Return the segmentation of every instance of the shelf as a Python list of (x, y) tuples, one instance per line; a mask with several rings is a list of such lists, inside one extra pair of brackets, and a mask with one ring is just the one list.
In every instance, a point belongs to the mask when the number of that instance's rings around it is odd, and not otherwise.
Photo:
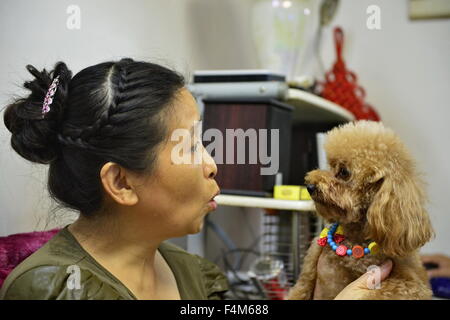
[(284, 102), (294, 107), (293, 123), (317, 123), (340, 122), (346, 122), (355, 120), (354, 115), (342, 107), (330, 101), (308, 92), (297, 89), (290, 88), (288, 91), (287, 98)]
[(314, 202), (310, 200), (301, 201), (287, 200), (282, 200), (270, 198), (256, 197), (243, 196), (231, 195), (219, 195), (214, 198), (218, 205), (232, 206), (243, 207), (262, 208), (271, 209), (286, 210), (299, 211), (314, 211), (315, 209)]

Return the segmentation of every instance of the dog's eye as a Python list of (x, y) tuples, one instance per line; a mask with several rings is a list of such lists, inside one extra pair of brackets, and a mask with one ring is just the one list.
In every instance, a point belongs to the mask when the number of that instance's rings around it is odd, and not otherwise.
[(336, 177), (341, 179), (346, 180), (350, 177), (351, 174), (350, 171), (348, 171), (345, 167), (341, 167), (338, 172), (336, 176)]

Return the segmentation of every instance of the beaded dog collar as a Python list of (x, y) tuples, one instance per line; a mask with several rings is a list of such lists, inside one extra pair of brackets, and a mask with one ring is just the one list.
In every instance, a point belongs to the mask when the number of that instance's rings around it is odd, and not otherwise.
[(325, 228), (323, 229), (317, 242), (320, 246), (325, 247), (328, 243), (332, 250), (335, 251), (338, 256), (352, 256), (357, 259), (361, 258), (365, 255), (370, 254), (377, 254), (379, 250), (379, 245), (375, 242), (371, 242), (368, 247), (364, 247), (356, 245), (350, 248), (342, 244), (340, 245), (338, 244), (345, 240), (344, 231), (342, 227), (338, 223), (334, 223), (330, 228)]

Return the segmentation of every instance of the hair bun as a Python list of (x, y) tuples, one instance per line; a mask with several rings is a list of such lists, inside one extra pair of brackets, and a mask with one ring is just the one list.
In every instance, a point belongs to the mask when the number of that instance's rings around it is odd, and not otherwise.
[[(19, 98), (6, 107), (4, 114), (4, 122), (9, 131), (12, 133), (11, 142), (13, 149), (26, 159), (38, 163), (49, 163), (57, 157), (59, 152), (59, 145), (57, 136), (63, 115), (64, 107), (72, 74), (64, 62), (58, 62), (52, 71), (48, 72), (44, 69), (40, 72), (33, 65), (27, 65), (26, 68), (35, 78), (30, 81), (26, 81), (23, 86), (32, 92), (27, 97)], [(52, 82), (59, 75), (59, 81), (48, 113), (43, 114), (42, 109), (45, 97)]]

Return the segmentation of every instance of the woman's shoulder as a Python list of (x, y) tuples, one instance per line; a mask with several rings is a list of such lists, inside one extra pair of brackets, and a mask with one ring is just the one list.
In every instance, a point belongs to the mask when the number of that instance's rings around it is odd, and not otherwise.
[(5, 280), (0, 290), (0, 300), (20, 300), (75, 299), (121, 299), (126, 293), (120, 292), (120, 287), (114, 285), (113, 281), (92, 263), (87, 258), (85, 252), (74, 243), (68, 234), (66, 229), (63, 229), (50, 240), (46, 244), (15, 267)]
[[(226, 277), (218, 266), (207, 259), (195, 254), (190, 253), (171, 243), (166, 241), (161, 244), (159, 248), (160, 252), (169, 264), (177, 280), (183, 299), (222, 299), (224, 293), (229, 290), (229, 285)], [(183, 290), (187, 295), (187, 288), (195, 295), (183, 296)]]
[(90, 270), (83, 269), (75, 265), (42, 265), (28, 269), (21, 273), (12, 274), (7, 280), (0, 291), (0, 300), (66, 300), (111, 299), (109, 300), (123, 299), (122, 295), (117, 291), (115, 287), (107, 284), (94, 273)]

